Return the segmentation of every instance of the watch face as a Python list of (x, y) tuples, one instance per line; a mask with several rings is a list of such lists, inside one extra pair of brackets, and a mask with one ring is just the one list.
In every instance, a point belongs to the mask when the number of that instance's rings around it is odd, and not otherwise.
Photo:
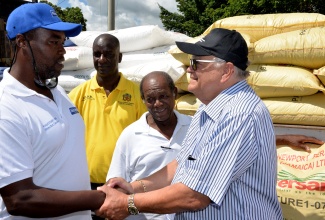
[(133, 206), (129, 206), (128, 209), (128, 210), (131, 215), (135, 215), (139, 214), (139, 212), (137, 208)]

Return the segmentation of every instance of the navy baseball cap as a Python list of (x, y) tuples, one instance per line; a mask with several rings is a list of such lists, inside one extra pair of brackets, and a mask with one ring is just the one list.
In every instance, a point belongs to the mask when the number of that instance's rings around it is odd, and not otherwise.
[(10, 40), (14, 39), (18, 34), (23, 34), (27, 32), (37, 28), (42, 28), (57, 31), (61, 31), (65, 32), (66, 37), (72, 37), (76, 36), (81, 32), (82, 28), (80, 24), (64, 22), (58, 17), (54, 9), (50, 5), (43, 3), (27, 3), (18, 7), (12, 11), (8, 18), (6, 26), (7, 35)]
[(216, 28), (211, 30), (209, 34), (204, 37), (194, 44), (186, 42), (176, 42), (176, 44), (180, 50), (188, 54), (199, 56), (211, 56), (211, 55), (232, 63), (237, 67), (243, 70), (246, 70), (248, 63), (248, 48), (246, 42), (240, 33), (234, 30), (230, 30), (221, 28)]

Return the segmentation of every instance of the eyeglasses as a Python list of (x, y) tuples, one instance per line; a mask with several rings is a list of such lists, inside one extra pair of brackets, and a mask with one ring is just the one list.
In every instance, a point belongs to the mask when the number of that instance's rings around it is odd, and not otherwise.
[(190, 65), (193, 70), (197, 70), (197, 63), (201, 62), (204, 63), (214, 63), (214, 62), (219, 63), (223, 63), (227, 62), (223, 60), (218, 58), (215, 58), (211, 60), (202, 60), (194, 59), (190, 59)]

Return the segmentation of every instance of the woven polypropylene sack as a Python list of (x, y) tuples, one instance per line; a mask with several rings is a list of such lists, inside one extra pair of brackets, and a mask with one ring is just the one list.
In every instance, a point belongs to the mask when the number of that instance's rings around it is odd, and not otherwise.
[(176, 41), (185, 41), (191, 38), (183, 34), (174, 32), (166, 31), (162, 29), (156, 25), (144, 25), (142, 26), (138, 26), (127, 28), (108, 31), (82, 31), (78, 36), (69, 38), (71, 41), (78, 46), (92, 47), (95, 38), (101, 34), (107, 33), (113, 35), (119, 39), (120, 45), (120, 50), (122, 53), (140, 50), (143, 50), (166, 45), (174, 45)]
[(321, 126), (325, 126), (325, 95), (322, 93), (318, 93), (308, 96), (298, 96), (284, 97), (270, 98), (262, 99), (269, 111), (270, 112), (273, 123), (280, 124), (300, 125)]
[(275, 97), (298, 96), (305, 96), (314, 94), (320, 91), (324, 91), (324, 87), (321, 83), (319, 79), (313, 74), (311, 70), (305, 68), (294, 66), (268, 65), (256, 64), (248, 66), (247, 70), (250, 71), (250, 75), (247, 79), (248, 83), (261, 98)]
[(325, 66), (318, 69), (314, 69), (313, 71), (313, 74), (318, 77), (318, 78), (324, 86), (325, 84)]
[(254, 43), (254, 49), (249, 54), (249, 59), (252, 64), (289, 64), (303, 67), (311, 69), (316, 69), (325, 66), (325, 27), (317, 27), (313, 28), (293, 31), (285, 33), (275, 35), (264, 38)]
[(175, 83), (175, 85), (178, 89), (178, 91), (187, 92), (188, 92), (188, 86), (190, 78), (190, 74), (187, 72), (185, 72)]
[(307, 144), (310, 148), (312, 152), (307, 152), (303, 150), (292, 149), (290, 146), (278, 146), (277, 149), (278, 166), (277, 181), (277, 193), (282, 209), (284, 219), (307, 220), (321, 220), (325, 219), (324, 205), (325, 193), (325, 177), (324, 173), (325, 149), (325, 145), (319, 146), (317, 145)]
[(175, 109), (179, 111), (179, 112), (187, 115), (191, 115), (191, 116), (195, 114), (198, 108), (202, 102), (198, 99), (196, 98), (194, 94), (190, 93), (187, 94), (183, 95), (182, 95), (178, 97), (175, 101), (176, 102), (175, 107)]
[(246, 34), (250, 36), (250, 42), (253, 43), (260, 39), (273, 35), (296, 30), (309, 28), (323, 26), (325, 25), (325, 15), (317, 13), (281, 13), (279, 14), (272, 14), (250, 15), (244, 15), (225, 18), (219, 20), (215, 22), (208, 28), (204, 31), (204, 35), (208, 34), (213, 28), (219, 28), (234, 29), (243, 34)]

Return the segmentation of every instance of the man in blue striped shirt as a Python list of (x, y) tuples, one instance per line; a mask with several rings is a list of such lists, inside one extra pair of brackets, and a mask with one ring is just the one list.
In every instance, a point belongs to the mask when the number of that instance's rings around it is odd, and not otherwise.
[[(184, 52), (193, 55), (188, 69), (191, 79), (187, 88), (203, 103), (194, 116), (177, 158), (161, 170), (147, 178), (141, 180), (141, 185), (137, 181), (130, 184), (118, 178), (111, 180), (108, 185), (101, 188), (112, 201), (106, 204), (99, 210), (98, 214), (107, 216), (111, 219), (121, 219), (130, 214), (136, 214), (140, 212), (163, 213), (175, 213), (175, 219), (220, 219), (224, 220), (243, 219), (268, 219), (273, 220), (282, 219), (282, 214), (276, 191), (277, 163), (275, 138), (273, 124), (269, 113), (266, 107), (245, 80), (249, 74), (246, 70), (248, 63), (248, 51), (246, 42), (238, 32), (220, 28), (216, 28), (195, 44), (183, 42), (176, 42), (177, 46)], [(110, 187), (119, 187), (128, 191), (131, 195), (126, 195)]]

